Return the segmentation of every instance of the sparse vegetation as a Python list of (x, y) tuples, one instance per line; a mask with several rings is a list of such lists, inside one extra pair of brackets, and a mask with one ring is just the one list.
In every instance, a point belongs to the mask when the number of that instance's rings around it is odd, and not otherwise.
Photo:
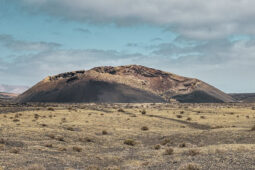
[(40, 117), (38, 114), (34, 114), (34, 118), (37, 119)]
[(167, 148), (164, 153), (166, 155), (172, 155), (174, 151), (174, 149), (172, 148)]
[(90, 138), (86, 137), (84, 138), (79, 138), (79, 141), (82, 142), (92, 142), (94, 141)]
[(59, 147), (58, 150), (62, 152), (66, 151), (68, 150), (64, 147)]
[(32, 164), (34, 165), (29, 165), (31, 166), (27, 167), (27, 170), (46, 170), (46, 169), (43, 165), (37, 164)]
[(158, 144), (154, 146), (154, 149), (158, 150), (162, 147)]
[(144, 126), (140, 129), (144, 131), (146, 131), (150, 129), (146, 126)]
[(70, 131), (75, 131), (73, 127), (67, 127), (66, 129)]
[(146, 110), (142, 109), (144, 110), (141, 110), (141, 114), (144, 115), (146, 114)]
[(17, 148), (12, 148), (10, 151), (10, 153), (16, 154), (20, 153), (20, 150)]
[(13, 122), (19, 122), (21, 120), (17, 119), (13, 119)]
[(126, 139), (124, 142), (125, 146), (126, 145), (134, 146), (136, 144), (134, 140), (132, 139)]
[(65, 141), (64, 138), (65, 137), (59, 136), (56, 138), (56, 140), (64, 142)]
[(205, 116), (200, 116), (201, 119), (205, 119)]
[(47, 127), (47, 125), (43, 123), (43, 124), (40, 125), (43, 127)]
[(255, 124), (253, 127), (252, 125), (251, 131), (255, 131)]
[(182, 118), (182, 115), (176, 115), (177, 118)]
[(107, 135), (109, 133), (105, 130), (103, 130), (102, 133), (102, 135)]
[(81, 152), (82, 150), (82, 148), (78, 146), (74, 146), (72, 149), (77, 152)]
[(54, 146), (51, 144), (45, 144), (45, 147), (52, 148)]
[(189, 163), (184, 165), (183, 165), (177, 170), (201, 170), (202, 169), (200, 165), (195, 163)]
[(171, 140), (167, 138), (161, 141), (161, 145), (165, 145), (171, 142)]
[[(217, 160), (224, 158), (227, 159), (220, 164), (222, 169), (252, 169), (252, 164), (255, 160), (253, 156), (255, 152), (254, 147), (255, 136), (251, 134), (255, 131), (254, 120), (254, 113), (251, 109), (253, 104), (184, 104), (174, 104), (136, 104), (74, 104), (70, 105), (66, 104), (46, 104), (39, 106), (31, 104), (30, 108), (24, 107), (25, 111), (20, 111), (20, 107), (14, 107), (15, 111), (0, 113), (0, 129), (1, 133), (0, 142), (0, 158), (1, 166), (11, 169), (19, 168), (23, 169), (27, 169), (30, 164), (36, 164), (45, 166), (45, 168), (54, 169), (75, 168), (86, 169), (90, 164), (94, 165), (100, 169), (118, 167), (125, 169), (136, 167), (140, 169), (145, 169), (150, 166), (156, 169), (168, 169), (171, 163), (171, 169), (185, 168), (183, 170), (196, 170), (197, 166), (192, 166), (196, 163), (186, 163), (190, 161), (198, 162), (206, 168), (217, 169)], [(149, 113), (145, 115), (137, 114), (144, 109)], [(124, 108), (126, 113), (116, 112), (118, 108)], [(69, 111), (68, 107), (76, 108), (77, 112), (73, 111)], [(13, 106), (0, 107), (0, 111), (6, 109)], [(55, 108), (54, 112), (48, 110), (49, 107)], [(177, 119), (176, 115), (181, 115), (183, 119)], [(198, 108), (203, 114), (197, 114)], [(206, 119), (201, 119), (200, 116), (206, 116)], [(19, 121), (14, 123), (14, 119), (19, 119)], [(236, 160), (234, 164), (229, 160)], [(184, 111), (183, 115), (179, 111)], [(133, 119), (133, 115), (138, 116)], [(197, 167), (202, 170), (202, 166)], [(249, 115), (249, 119), (245, 118)]]
[(124, 109), (120, 108), (119, 107), (118, 112), (125, 112)]
[(186, 143), (182, 143), (178, 145), (180, 146), (178, 147), (182, 148), (186, 147)]
[(45, 135), (52, 139), (56, 138), (55, 137), (55, 135), (53, 134), (47, 134), (49, 135)]
[(55, 111), (55, 109), (51, 107), (47, 109), (50, 111)]
[(195, 156), (201, 153), (200, 152), (198, 149), (189, 149), (187, 153), (189, 156)]
[(63, 123), (67, 122), (66, 118), (62, 118), (61, 120)]

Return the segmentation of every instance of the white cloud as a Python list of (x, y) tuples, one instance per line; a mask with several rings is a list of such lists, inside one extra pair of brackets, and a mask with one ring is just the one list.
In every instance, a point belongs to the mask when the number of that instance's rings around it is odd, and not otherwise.
[(7, 67), (3, 70), (0, 69), (0, 83), (9, 82), (9, 84), (18, 84), (21, 82), (28, 85), (31, 85), (36, 83), (47, 76), (69, 71), (89, 69), (96, 66), (113, 65), (113, 66), (129, 64), (137, 62), (134, 62), (143, 56), (140, 54), (126, 54), (111, 50), (110, 51), (98, 50), (69, 50), (58, 49), (49, 51), (39, 52), (36, 54), (22, 55), (18, 55), (12, 58), (16, 58), (12, 63), (5, 62), (1, 62), (0, 67)]
[(1, 44), (7, 48), (16, 51), (44, 51), (51, 50), (57, 48), (61, 46), (61, 44), (49, 42), (32, 42), (22, 41), (14, 39), (11, 35), (1, 34), (0, 35), (0, 44)]
[(93, 22), (102, 23), (115, 23), (123, 25), (129, 24), (142, 23), (156, 24), (157, 25), (174, 29), (182, 35), (190, 38), (207, 39), (213, 39), (237, 33), (250, 34), (255, 34), (255, 12), (254, 8), (255, 4), (255, 0), (71, 0), (19, 0), (31, 11), (35, 13), (40, 12), (44, 12), (50, 15), (57, 16), (64, 19)]
[[(100, 50), (69, 50), (57, 49), (49, 51), (39, 52), (36, 54), (24, 55), (16, 56), (13, 63), (0, 63), (0, 68), (5, 66), (5, 70), (0, 70), (0, 82), (8, 82), (12, 84), (23, 83), (29, 85), (36, 83), (45, 77), (63, 72), (86, 69), (86, 70), (96, 66), (101, 66), (110, 65), (114, 66), (132, 64), (139, 64), (167, 71), (185, 76), (198, 78), (215, 86), (227, 92), (253, 92), (255, 83), (255, 79), (252, 79), (255, 69), (255, 58), (253, 55), (255, 52), (255, 43), (252, 41), (237, 41), (233, 43), (221, 40), (222, 41), (215, 41), (192, 47), (188, 46), (182, 50), (178, 49), (179, 47), (174, 46), (162, 54), (152, 54), (149, 56), (134, 53), (129, 54), (112, 50), (108, 51)], [(162, 46), (154, 46), (155, 50), (160, 51), (161, 48), (165, 49), (167, 44), (163, 44)], [(176, 51), (174, 52), (181, 55), (178, 59), (170, 56), (174, 53), (170, 50)], [(191, 54), (191, 52), (200, 52), (202, 55)]]
[(73, 29), (76, 31), (87, 34), (90, 34), (92, 32), (90, 30), (85, 28), (86, 29), (82, 28), (75, 28), (77, 29)]

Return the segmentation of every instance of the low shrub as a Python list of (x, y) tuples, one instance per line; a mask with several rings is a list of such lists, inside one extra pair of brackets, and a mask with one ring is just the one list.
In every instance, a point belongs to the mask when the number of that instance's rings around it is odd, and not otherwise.
[(168, 148), (166, 149), (164, 154), (167, 155), (172, 155), (174, 151), (174, 149), (172, 148)]
[(81, 152), (82, 150), (82, 148), (77, 146), (74, 146), (72, 149), (77, 152)]
[(126, 139), (124, 142), (125, 145), (134, 146), (136, 144), (134, 140), (130, 139)]
[(46, 170), (46, 169), (43, 165), (37, 164), (32, 164), (34, 165), (31, 165), (25, 169), (29, 170)]
[(146, 110), (141, 110), (143, 111), (140, 111), (142, 115), (145, 115), (146, 114)]
[(190, 156), (195, 156), (199, 154), (201, 152), (199, 150), (195, 149), (191, 149), (186, 153)]
[(109, 133), (105, 130), (103, 130), (102, 133), (102, 135), (107, 135)]
[(140, 129), (144, 131), (146, 131), (150, 129), (146, 126), (144, 126)]
[(55, 109), (51, 107), (46, 110), (50, 111), (55, 111)]
[(153, 149), (158, 150), (162, 147), (158, 144), (153, 147), (155, 148)]
[(195, 163), (189, 163), (184, 165), (181, 166), (181, 168), (180, 166), (178, 170), (201, 170), (202, 169), (200, 165)]

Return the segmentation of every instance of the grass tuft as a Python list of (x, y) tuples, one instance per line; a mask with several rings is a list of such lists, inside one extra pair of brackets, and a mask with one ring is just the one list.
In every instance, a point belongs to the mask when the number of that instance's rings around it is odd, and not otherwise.
[(146, 126), (144, 126), (140, 129), (144, 131), (148, 131), (150, 129)]
[(77, 152), (81, 152), (82, 150), (82, 148), (77, 146), (74, 146), (72, 149)]
[(181, 166), (181, 168), (180, 166), (178, 170), (201, 170), (202, 169), (200, 165), (195, 163), (189, 163), (184, 165)]
[(37, 164), (32, 164), (34, 165), (29, 165), (31, 166), (27, 167), (27, 170), (46, 170), (46, 169), (43, 165)]
[(174, 149), (172, 148), (168, 148), (166, 149), (164, 154), (167, 155), (172, 155), (174, 153)]
[(135, 142), (133, 139), (126, 139), (124, 142), (125, 145), (134, 146), (135, 146), (136, 143)]

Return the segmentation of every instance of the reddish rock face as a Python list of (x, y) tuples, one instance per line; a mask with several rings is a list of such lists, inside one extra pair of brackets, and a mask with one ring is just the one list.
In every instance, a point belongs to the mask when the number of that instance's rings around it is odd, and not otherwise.
[(232, 97), (213, 87), (199, 80), (180, 76), (170, 73), (142, 66), (138, 65), (127, 65), (129, 66), (110, 67), (112, 66), (101, 67), (97, 67), (87, 71), (80, 71), (70, 72), (48, 77), (43, 80), (33, 87), (18, 97), (16, 101), (23, 102), (168, 102), (172, 99), (175, 99), (181, 102), (232, 102), (234, 101)]

